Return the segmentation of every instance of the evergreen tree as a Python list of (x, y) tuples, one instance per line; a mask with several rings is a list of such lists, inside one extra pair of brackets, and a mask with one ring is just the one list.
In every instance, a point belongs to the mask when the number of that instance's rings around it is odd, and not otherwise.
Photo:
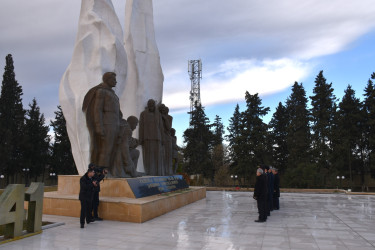
[(239, 158), (241, 154), (241, 150), (242, 150), (239, 145), (240, 144), (241, 130), (241, 114), (239, 110), (239, 105), (237, 104), (235, 108), (235, 110), (232, 117), (231, 117), (229, 121), (229, 125), (227, 129), (229, 133), (226, 137), (229, 143), (228, 147), (228, 151), (230, 160), (230, 162), (229, 166), (231, 170), (231, 173), (244, 176), (244, 173), (240, 173), (240, 169), (238, 167), (239, 162)]
[(214, 173), (211, 158), (212, 143), (213, 139), (213, 135), (210, 129), (210, 125), (209, 120), (206, 115), (204, 111), (204, 107), (199, 104), (195, 103), (193, 111), (188, 113), (191, 115), (190, 127), (184, 131), (183, 135), (186, 146), (183, 151), (184, 155), (185, 165), (185, 171), (190, 174), (203, 174), (203, 176), (207, 178), (212, 179)]
[(316, 172), (316, 169), (312, 169), (310, 162), (310, 141), (311, 139), (309, 123), (309, 112), (307, 108), (307, 100), (305, 91), (303, 85), (296, 82), (295, 83), (292, 88), (292, 94), (287, 98), (286, 107), (289, 121), (288, 126), (288, 133), (286, 141), (289, 155), (288, 158), (288, 167), (287, 172), (288, 174), (285, 178), (289, 181), (291, 186), (296, 187), (309, 187), (314, 181), (312, 173)]
[(375, 80), (375, 73), (373, 73), (371, 77), (368, 81), (368, 83), (364, 91), (364, 95), (365, 99), (363, 101), (364, 124), (363, 135), (364, 149), (366, 157), (365, 158), (365, 164), (371, 172), (372, 176), (375, 176), (375, 86), (372, 80)]
[(214, 130), (213, 133), (214, 138), (213, 139), (213, 146), (220, 145), (223, 143), (224, 130), (224, 126), (221, 120), (222, 120), (217, 114), (214, 121), (214, 122), (211, 126), (213, 129)]
[(282, 174), (286, 171), (288, 155), (287, 144), (287, 137), (288, 121), (289, 121), (286, 108), (280, 101), (279, 104), (269, 124), (271, 137), (271, 144), (273, 147), (272, 153), (274, 162), (273, 165), (279, 169), (279, 173)]
[(359, 156), (361, 137), (362, 136), (361, 127), (363, 123), (363, 119), (361, 111), (361, 104), (359, 99), (355, 97), (355, 91), (349, 85), (345, 91), (345, 94), (342, 100), (339, 104), (339, 108), (337, 120), (337, 124), (335, 134), (335, 139), (336, 141), (334, 150), (337, 157), (337, 160), (335, 164), (338, 170), (340, 175), (349, 175), (351, 185), (353, 180), (352, 176), (354, 168), (354, 166), (359, 168), (355, 170), (360, 171), (363, 166)]
[(78, 174), (73, 157), (72, 152), (70, 141), (67, 133), (66, 122), (62, 111), (61, 106), (57, 106), (58, 110), (54, 112), (55, 114), (55, 120), (50, 122), (54, 130), (54, 141), (52, 151), (51, 167), (51, 171), (55, 172), (57, 174), (73, 175)]
[(332, 147), (331, 149), (333, 119), (334, 105), (336, 98), (333, 92), (332, 83), (328, 84), (325, 79), (323, 75), (323, 71), (320, 71), (318, 75), (315, 79), (315, 86), (313, 92), (316, 95), (310, 96), (312, 106), (311, 110), (312, 132), (313, 130), (312, 139), (312, 150), (314, 161), (317, 165), (318, 169), (321, 169), (320, 174), (326, 176), (331, 165), (330, 161), (331, 157)]
[(256, 167), (262, 164), (269, 164), (271, 160), (268, 141), (268, 126), (264, 123), (262, 119), (269, 111), (269, 107), (263, 108), (261, 100), (258, 96), (258, 94), (252, 95), (246, 90), (245, 97), (247, 109), (241, 113), (242, 120), (240, 128), (241, 133), (240, 140), (237, 145), (242, 147), (241, 155), (239, 155), (239, 167), (244, 176), (242, 177), (250, 179), (251, 175), (255, 173)]
[[(213, 174), (211, 177), (213, 182), (215, 182), (215, 177), (217, 172), (225, 165), (225, 161), (224, 157), (225, 153), (224, 152), (224, 148), (223, 144), (217, 144), (213, 146), (212, 151), (211, 157), (212, 161)], [(216, 183), (213, 184), (216, 185)]]
[(24, 168), (28, 168), (31, 172), (27, 173), (37, 181), (38, 176), (44, 175), (45, 169), (49, 161), (50, 154), (49, 149), (50, 138), (48, 134), (49, 130), (49, 126), (45, 125), (44, 115), (40, 113), (40, 109), (37, 105), (36, 99), (34, 98), (31, 104), (29, 104), (30, 109), (26, 111), (26, 119), (24, 133), (24, 142), (23, 146), (24, 158)]
[(22, 166), (22, 157), (21, 144), (22, 146), (24, 120), (25, 112), (22, 103), (22, 88), (18, 83), (15, 77), (12, 55), (8, 54), (6, 57), (5, 71), (3, 77), (0, 100), (0, 136), (1, 140), (0, 147), (0, 172), (6, 176), (7, 183), (9, 183), (9, 177), (14, 177), (12, 182), (16, 182), (15, 178), (15, 174), (21, 172)]
[(305, 91), (303, 85), (296, 82), (295, 83), (292, 88), (292, 93), (287, 100), (287, 110), (289, 121), (288, 128), (287, 145), (289, 152), (288, 163), (289, 167), (296, 167), (301, 164), (306, 164), (309, 162), (310, 144), (309, 112), (307, 108), (307, 100)]

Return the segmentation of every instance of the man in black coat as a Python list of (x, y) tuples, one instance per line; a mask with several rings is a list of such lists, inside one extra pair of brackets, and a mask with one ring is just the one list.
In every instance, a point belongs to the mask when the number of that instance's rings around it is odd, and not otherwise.
[(278, 172), (279, 171), (275, 168), (274, 167), (272, 171), (274, 176), (274, 181), (273, 198), (273, 205), (275, 210), (279, 210), (279, 206), (280, 188), (280, 180)]
[(257, 174), (253, 197), (256, 201), (257, 199), (257, 204), (259, 216), (258, 220), (255, 220), (255, 222), (265, 222), (267, 218), (266, 210), (267, 196), (267, 184), (265, 176), (262, 169), (258, 167), (257, 171), (256, 176)]
[[(102, 168), (100, 168), (94, 167), (96, 166), (92, 164), (91, 167), (92, 168), (94, 169), (95, 173), (93, 177), (93, 180), (95, 180), (97, 184), (94, 188), (92, 204), (92, 207), (93, 217), (95, 221), (100, 221), (104, 220), (102, 218), (98, 216), (99, 198), (100, 187), (100, 183), (104, 178), (107, 173), (107, 170)], [(90, 169), (90, 164), (89, 167)]]
[(94, 187), (97, 185), (95, 180), (91, 179), (94, 175), (94, 170), (89, 168), (87, 172), (80, 179), (80, 188), (79, 199), (81, 203), (81, 209), (80, 222), (81, 228), (84, 228), (84, 224), (86, 219), (87, 224), (94, 221), (92, 218), (91, 214), (92, 198), (93, 200)]
[(268, 206), (269, 210), (268, 215), (270, 215), (270, 211), (273, 211), (273, 199), (274, 181), (274, 176), (272, 172), (272, 167), (266, 166), (266, 171), (268, 179), (268, 199), (267, 197), (268, 202)]

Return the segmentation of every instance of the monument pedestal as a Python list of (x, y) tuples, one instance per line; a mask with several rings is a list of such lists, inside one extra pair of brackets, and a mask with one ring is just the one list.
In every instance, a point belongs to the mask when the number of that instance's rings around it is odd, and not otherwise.
[[(106, 220), (114, 220), (119, 221), (141, 223), (159, 216), (186, 205), (202, 199), (206, 197), (206, 187), (194, 187), (169, 193), (164, 193), (145, 197), (137, 199), (130, 186), (126, 178), (115, 178), (113, 179), (105, 179), (101, 183), (100, 201), (98, 213), (100, 217)], [(78, 198), (80, 187), (80, 176), (74, 175), (58, 175), (58, 192), (48, 192), (44, 193), (43, 212), (45, 214), (80, 217), (80, 202)], [(150, 177), (141, 177), (141, 179)]]

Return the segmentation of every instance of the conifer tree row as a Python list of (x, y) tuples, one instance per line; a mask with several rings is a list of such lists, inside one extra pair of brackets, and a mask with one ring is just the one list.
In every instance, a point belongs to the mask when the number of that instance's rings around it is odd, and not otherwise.
[(22, 103), (22, 97), (23, 93), (21, 85), (16, 81), (13, 58), (10, 54), (5, 57), (6, 61), (1, 88), (0, 103), (0, 137), (2, 142), (0, 144), (0, 174), (5, 177), (5, 185), (12, 183), (23, 183), (30, 184), (31, 181), (45, 181), (45, 176), (49, 176), (47, 171), (58, 173), (71, 174), (76, 174), (69, 141), (66, 131), (65, 120), (59, 106), (56, 113), (55, 121), (51, 122), (51, 125), (55, 131), (54, 143), (51, 146), (51, 137), (48, 135), (50, 127), (45, 122), (44, 114), (40, 112), (40, 110), (35, 97), (29, 105), (29, 109), (25, 110)]
[[(375, 73), (372, 73), (364, 89), (363, 102), (358, 98), (350, 85), (346, 88), (340, 101), (335, 97), (333, 83), (328, 83), (321, 70), (316, 77), (312, 96), (306, 98), (306, 92), (302, 83), (295, 82), (291, 89), (291, 93), (284, 104), (280, 101), (268, 125), (263, 122), (263, 118), (269, 111), (269, 107), (263, 107), (258, 94), (245, 93), (246, 108), (243, 112), (237, 104), (228, 126), (224, 144), (227, 144), (229, 172), (221, 171), (221, 173), (234, 174), (245, 181), (244, 185), (250, 185), (256, 167), (261, 164), (268, 164), (277, 167), (283, 177), (285, 187), (339, 187), (337, 176), (344, 177), (348, 188), (355, 186), (359, 188), (366, 189), (369, 176), (375, 179)], [(215, 117), (215, 121), (211, 126), (204, 113), (204, 109), (199, 109), (201, 120), (196, 119), (193, 123), (201, 123), (201, 125), (195, 124), (185, 131), (185, 164), (195, 173), (204, 173), (205, 178), (211, 178), (216, 168), (207, 164), (205, 168), (200, 167), (205, 160), (213, 158), (217, 153), (212, 146), (219, 143), (215, 137), (218, 133), (217, 124), (219, 115)], [(199, 139), (191, 140), (198, 136), (207, 140)], [(200, 126), (206, 129), (194, 129)]]

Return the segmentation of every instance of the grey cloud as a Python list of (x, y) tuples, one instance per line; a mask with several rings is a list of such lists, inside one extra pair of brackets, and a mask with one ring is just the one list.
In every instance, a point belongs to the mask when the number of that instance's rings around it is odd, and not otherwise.
[[(156, 36), (165, 76), (165, 93), (172, 93), (181, 88), (189, 89), (190, 85), (186, 70), (187, 59), (202, 58), (204, 67), (203, 77), (207, 72), (211, 72), (225, 61), (232, 59), (255, 59), (293, 57), (307, 59), (311, 57), (332, 53), (342, 50), (361, 35), (375, 27), (375, 6), (371, 0), (354, 1), (344, 0), (319, 1), (315, 0), (291, 0), (287, 1), (273, 0), (266, 1), (246, 0), (154, 0), (154, 13)], [(48, 0), (9, 0), (0, 2), (0, 67), (3, 68), (5, 62), (4, 58), (9, 52), (14, 55), (17, 79), (24, 88), (24, 101), (26, 105), (35, 96), (47, 118), (52, 116), (57, 104), (58, 88), (61, 77), (70, 61), (77, 29), (81, 1), (77, 0), (54, 1)], [(112, 0), (121, 23), (124, 22), (125, 0)], [(325, 46), (327, 42), (338, 43), (329, 50)]]

